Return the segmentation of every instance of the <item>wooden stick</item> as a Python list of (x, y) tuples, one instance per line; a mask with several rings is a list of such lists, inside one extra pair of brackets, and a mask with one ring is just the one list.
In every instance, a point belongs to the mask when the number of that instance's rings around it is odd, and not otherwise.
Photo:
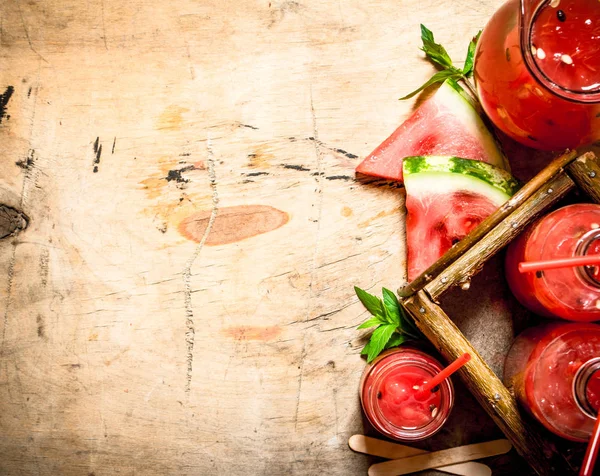
[(417, 326), (447, 361), (452, 361), (465, 352), (471, 353), (471, 360), (457, 372), (470, 391), (512, 443), (519, 454), (524, 457), (533, 469), (540, 475), (564, 475), (573, 473), (569, 464), (547, 439), (539, 431), (538, 426), (522, 417), (514, 398), (465, 337), (439, 306), (432, 302), (423, 289), (406, 300), (401, 301), (402, 306), (412, 315)]
[(489, 442), (467, 445), (439, 451), (385, 462), (372, 465), (368, 471), (368, 476), (392, 476), (403, 475), (428, 469), (435, 468), (498, 455), (506, 453), (511, 449), (510, 441), (502, 439)]
[[(391, 459), (397, 459), (404, 458), (421, 454), (428, 454), (429, 452), (417, 448), (389, 442), (361, 435), (353, 435), (349, 440), (349, 446), (354, 451), (384, 458)], [(490, 468), (482, 463), (472, 462), (466, 462), (445, 466), (434, 468), (439, 471), (462, 476), (491, 476), (492, 472)]]
[(489, 232), (456, 260), (427, 285), (424, 289), (434, 301), (446, 290), (452, 286), (468, 280), (472, 275), (478, 272), (486, 261), (515, 237), (531, 222), (549, 207), (560, 199), (575, 187), (575, 183), (568, 177), (566, 173), (562, 172), (556, 176), (531, 196), (515, 211)]
[(597, 157), (593, 153), (589, 152), (584, 154), (575, 161), (570, 164), (567, 168), (567, 172), (580, 188), (596, 203), (600, 203), (600, 164)]
[[(575, 150), (564, 154), (557, 158), (526, 184), (508, 201), (495, 212), (483, 221), (462, 240), (445, 253), (440, 259), (409, 284), (399, 289), (398, 293), (400, 297), (408, 297), (424, 287), (429, 282), (443, 271), (466, 251), (481, 239), (493, 228), (509, 215), (551, 179), (563, 171), (564, 167), (573, 161), (578, 156)], [(590, 155), (592, 153), (586, 153), (582, 157)]]

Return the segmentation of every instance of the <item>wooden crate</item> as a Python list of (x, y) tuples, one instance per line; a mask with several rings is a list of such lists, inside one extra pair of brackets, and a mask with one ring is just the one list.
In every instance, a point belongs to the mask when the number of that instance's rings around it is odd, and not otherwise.
[(587, 152), (580, 155), (575, 151), (570, 151), (557, 158), (526, 184), (515, 195), (416, 279), (398, 290), (401, 304), (414, 319), (417, 326), (436, 348), (444, 358), (450, 361), (468, 351), (472, 356), (472, 360), (459, 371), (460, 376), (470, 391), (513, 444), (516, 450), (539, 475), (567, 475), (575, 472), (564, 457), (546, 437), (539, 425), (526, 415), (522, 415), (513, 396), (444, 311), (438, 304), (438, 298), (452, 286), (468, 287), (471, 277), (481, 269), (485, 262), (518, 235), (525, 227), (555, 204), (569, 192), (578, 186), (593, 201), (600, 204), (600, 161), (594, 153)]

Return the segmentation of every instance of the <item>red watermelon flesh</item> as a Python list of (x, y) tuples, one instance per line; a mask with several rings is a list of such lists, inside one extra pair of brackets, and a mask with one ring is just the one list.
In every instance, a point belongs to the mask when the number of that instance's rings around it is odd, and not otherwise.
[(518, 182), (506, 171), (481, 161), (445, 156), (430, 156), (426, 157), (406, 157), (403, 162), (404, 183), (406, 191), (406, 203), (407, 215), (406, 224), (408, 280), (413, 281), (455, 244), (466, 236), (488, 216), (496, 210), (512, 196), (519, 187)]
[(424, 271), (455, 244), (463, 238), (485, 218), (498, 208), (498, 204), (483, 195), (464, 191), (458, 191), (450, 194), (433, 192), (425, 196), (417, 196), (407, 195), (406, 204), (408, 212), (406, 221), (407, 235), (407, 254), (408, 280), (412, 281)]
[(425, 102), (356, 168), (358, 173), (399, 181), (403, 181), (402, 158), (410, 156), (456, 156), (486, 162), (507, 170), (506, 159), (494, 138), (486, 127), (481, 118), (458, 84), (453, 81), (447, 80), (434, 95)]

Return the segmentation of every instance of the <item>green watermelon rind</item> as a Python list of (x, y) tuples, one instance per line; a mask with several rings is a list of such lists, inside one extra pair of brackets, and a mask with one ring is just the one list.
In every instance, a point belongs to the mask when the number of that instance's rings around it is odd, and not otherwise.
[(477, 137), (486, 154), (487, 161), (491, 164), (506, 170), (510, 170), (508, 161), (495, 137), (485, 124), (481, 116), (479, 109), (471, 98), (457, 82), (451, 79), (447, 79), (440, 87), (436, 94), (436, 99), (450, 108), (453, 112), (456, 118), (473, 137)]
[(519, 182), (506, 171), (484, 162), (457, 157), (441, 156), (416, 156), (405, 158), (403, 164), (404, 183), (407, 189), (414, 189), (414, 185), (418, 184), (427, 187), (435, 193), (444, 193), (459, 189), (469, 190), (474, 192), (481, 193), (491, 199), (496, 203), (501, 204), (510, 198), (520, 187)]

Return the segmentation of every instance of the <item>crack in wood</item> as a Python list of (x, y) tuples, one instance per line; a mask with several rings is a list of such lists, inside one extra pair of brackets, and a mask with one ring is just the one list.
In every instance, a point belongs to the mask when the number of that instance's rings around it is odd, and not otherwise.
[[(312, 309), (313, 289), (313, 285), (317, 270), (316, 263), (318, 254), (321, 231), (321, 223), (323, 208), (323, 155), (321, 149), (321, 143), (319, 139), (316, 117), (313, 100), (312, 85), (310, 91), (310, 107), (313, 129), (313, 141), (317, 165), (317, 172), (320, 173), (316, 176), (317, 188), (316, 190), (318, 198), (317, 226), (314, 250), (312, 258), (310, 280), (308, 286), (309, 293), (308, 298), (307, 309), (304, 321), (306, 322), (310, 321), (310, 313)], [(303, 336), (302, 350), (300, 358), (298, 384), (294, 420), (295, 429), (297, 430), (300, 401), (300, 397), (302, 389), (304, 362), (306, 355), (306, 332)]]
[(212, 142), (209, 137), (207, 144), (208, 157), (207, 161), (209, 179), (212, 192), (212, 209), (205, 232), (192, 255), (187, 262), (182, 273), (184, 284), (184, 302), (186, 317), (185, 325), (186, 327), (185, 337), (186, 345), (186, 361), (187, 363), (185, 393), (190, 393), (192, 379), (195, 337), (194, 313), (192, 301), (191, 270), (207, 240), (217, 216), (218, 212), (219, 197), (218, 196), (214, 154), (212, 148)]

